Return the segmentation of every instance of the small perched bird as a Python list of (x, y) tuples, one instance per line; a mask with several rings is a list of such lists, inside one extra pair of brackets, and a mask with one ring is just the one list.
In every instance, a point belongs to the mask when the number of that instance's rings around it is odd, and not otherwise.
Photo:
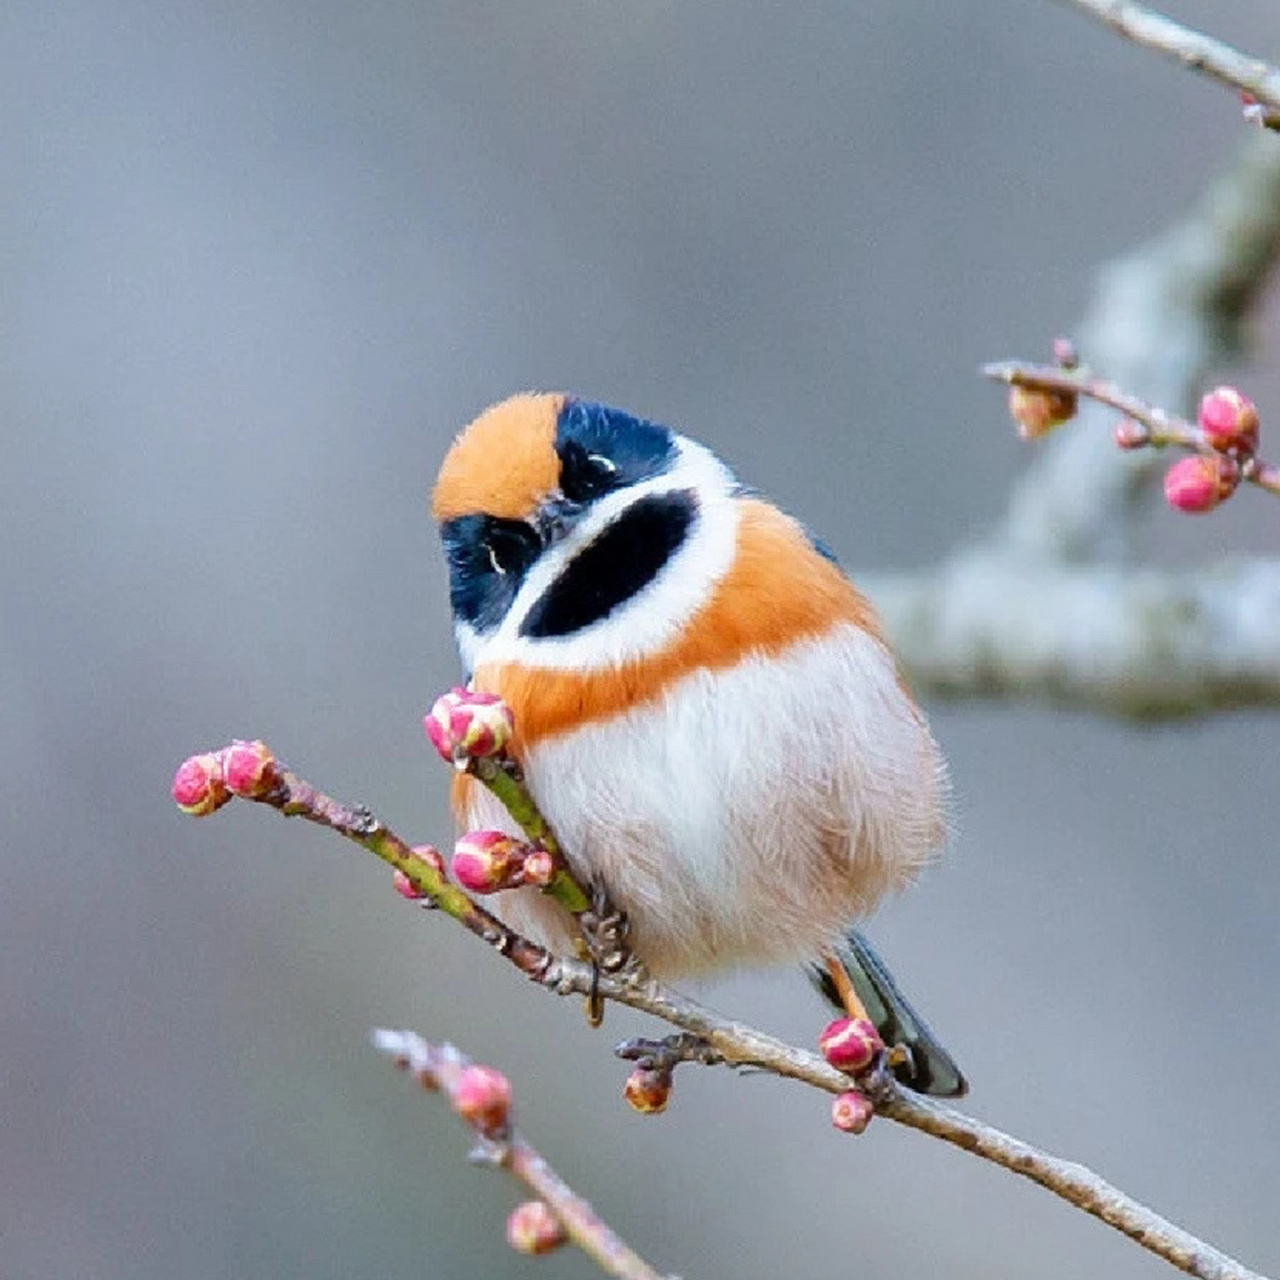
[[(835, 1003), (850, 1005), (849, 984), (897, 1055), (895, 1072), (909, 1087), (949, 1096), (965, 1091), (964, 1078), (904, 998), (864, 937), (853, 928), (888, 891), (908, 885), (944, 840), (945, 764), (868, 604), (822, 546), (797, 521), (741, 483), (712, 451), (680, 433), (611, 408), (558, 394), (523, 394), (488, 408), (459, 434), (442, 463), (432, 499), (447, 557), (457, 642), (473, 688), (502, 696), (515, 712), (514, 755), (580, 880), (601, 886), (628, 915), (630, 944), (655, 976), (674, 979), (759, 962), (803, 961)], [(555, 902), (527, 886), (502, 895), (498, 915), (557, 949), (570, 946), (573, 922)], [(484, 788), (460, 774), (454, 801), (463, 827), (513, 829), (509, 816)]]

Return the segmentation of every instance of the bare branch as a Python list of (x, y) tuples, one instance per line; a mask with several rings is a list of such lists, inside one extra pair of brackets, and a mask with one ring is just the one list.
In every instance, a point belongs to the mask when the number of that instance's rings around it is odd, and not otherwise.
[[(1177, 413), (1189, 413), (1210, 374), (1240, 355), (1244, 324), (1267, 284), (1280, 256), (1280, 142), (1268, 136), (1249, 136), (1227, 168), (1181, 220), (1153, 240), (1102, 269), (1094, 301), (1078, 335), (1083, 361), (1134, 394)], [(1040, 449), (1012, 493), (1006, 515), (988, 538), (988, 549), (1005, 551), (1016, 558), (1076, 562), (1122, 557), (1128, 550), (1133, 524), (1161, 462), (1151, 454), (1118, 454), (1111, 443), (1109, 410), (1097, 407), (1084, 410), (1071, 430), (1058, 433)]]
[(485, 1123), (467, 1114), (467, 1102), (460, 1096), (475, 1065), (451, 1044), (433, 1045), (413, 1031), (376, 1030), (373, 1035), (374, 1045), (429, 1089), (442, 1090), (475, 1131), (480, 1142), (475, 1155), (478, 1161), (502, 1168), (531, 1190), (549, 1209), (564, 1230), (559, 1238), (573, 1240), (605, 1273), (627, 1280), (662, 1280), (659, 1274), (604, 1223), (587, 1200), (575, 1193), (519, 1131), (510, 1126), (503, 1117), (501, 1124)]
[[(949, 1142), (1035, 1182), (1110, 1225), (1179, 1268), (1205, 1280), (1261, 1280), (1251, 1271), (1143, 1206), (1080, 1165), (1054, 1157), (955, 1110), (900, 1089), (879, 1059), (868, 1073), (854, 1080), (814, 1054), (790, 1045), (743, 1023), (727, 1019), (653, 979), (638, 962), (620, 972), (602, 972), (597, 965), (554, 954), (515, 933), (446, 880), (438, 868), (366, 811), (339, 804), (288, 770), (261, 744), (254, 744), (261, 766), (253, 785), (239, 788), (240, 797), (267, 804), (287, 816), (302, 816), (332, 829), (396, 868), (424, 898), (495, 948), (534, 981), (557, 994), (610, 1000), (646, 1012), (689, 1034), (707, 1050), (689, 1059), (752, 1067), (838, 1095), (855, 1084), (874, 1102), (877, 1113)], [(225, 756), (229, 748), (184, 762), (175, 780), (175, 798), (190, 812), (202, 814), (218, 808), (190, 803), (199, 799), (185, 774), (193, 766)], [(226, 800), (223, 771), (209, 767), (205, 781), (223, 787)]]
[[(1124, 568), (1135, 524), (1162, 464), (1155, 450), (1119, 451), (1112, 441), (1114, 411), (1096, 404), (1084, 406), (1076, 422), (1043, 443), (1012, 493), (1005, 516), (978, 546), (934, 570), (902, 575), (858, 575), (859, 584), (877, 605), (908, 675), (920, 692), (943, 697), (1035, 697), (1125, 717), (1183, 716), (1257, 705), (1280, 706), (1280, 563), (1250, 563), (1168, 573)], [(1078, 344), (1087, 363), (1144, 400), (1185, 414), (1210, 375), (1240, 353), (1244, 326), (1280, 256), (1280, 144), (1271, 136), (1250, 136), (1225, 171), (1184, 217), (1160, 236), (1104, 269)]]
[(1280, 70), (1262, 60), (1249, 56), (1214, 38), (1179, 24), (1151, 9), (1125, 0), (1066, 0), (1075, 7), (1096, 18), (1126, 38), (1142, 46), (1177, 59), (1185, 66), (1253, 97), (1256, 101), (1280, 109)]

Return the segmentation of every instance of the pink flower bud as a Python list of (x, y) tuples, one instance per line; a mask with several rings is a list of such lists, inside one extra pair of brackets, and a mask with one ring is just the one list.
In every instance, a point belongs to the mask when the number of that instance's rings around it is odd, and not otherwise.
[(229, 801), (231, 796), (224, 779), (221, 753), (203, 753), (189, 758), (177, 768), (171, 787), (171, 796), (180, 809), (192, 816), (207, 816)]
[(1167, 471), (1164, 478), (1164, 494), (1170, 506), (1185, 513), (1197, 514), (1211, 511), (1234, 492), (1240, 480), (1240, 468), (1234, 460), (1219, 454), (1208, 455), (1198, 454), (1178, 460)]
[(546, 1203), (540, 1200), (531, 1200), (518, 1205), (508, 1217), (506, 1229), (507, 1241), (511, 1248), (520, 1253), (531, 1255), (542, 1255), (553, 1251), (565, 1243), (568, 1237), (564, 1227)]
[(1222, 451), (1233, 450), (1251, 454), (1257, 447), (1259, 434), (1259, 416), (1255, 404), (1233, 387), (1222, 386), (1204, 396), (1200, 403), (1198, 420), (1206, 441), (1214, 448)]
[(459, 885), (473, 893), (486, 894), (516, 887), (523, 883), (523, 864), (531, 850), (529, 845), (497, 830), (482, 830), (468, 833), (457, 841), (451, 864), (452, 874)]
[(874, 1025), (868, 1019), (852, 1019), (844, 1016), (833, 1021), (820, 1034), (818, 1042), (820, 1050), (828, 1062), (839, 1070), (854, 1074), (865, 1070), (883, 1048), (883, 1043)]
[(1061, 368), (1068, 370), (1075, 370), (1079, 365), (1079, 354), (1074, 342), (1069, 337), (1061, 336), (1053, 339), (1052, 350), (1053, 361)]
[(497, 695), (460, 688), (456, 688), (438, 698), (423, 722), (426, 733), (437, 750), (446, 761), (453, 762), (467, 758), (484, 758), (501, 754), (509, 743), (514, 727), (514, 719), (510, 707)]
[(417, 858), (426, 863), (440, 876), (444, 877), (446, 873), (445, 861), (440, 851), (430, 844), (423, 844), (412, 847), (412, 852)]
[(1133, 450), (1144, 446), (1149, 443), (1150, 437), (1147, 428), (1140, 423), (1130, 418), (1124, 418), (1113, 427), (1112, 434), (1113, 441), (1117, 447), (1123, 450)]
[[(432, 846), (427, 844), (416, 846), (411, 850), (415, 859), (425, 864), (442, 879), (446, 876), (443, 856)], [(393, 887), (397, 893), (410, 900), (420, 900), (430, 895), (415, 888), (410, 878), (404, 871), (397, 869), (393, 873)]]
[(856, 1134), (864, 1132), (874, 1116), (874, 1109), (869, 1099), (859, 1091), (847, 1091), (836, 1096), (832, 1103), (831, 1120), (834, 1127), (841, 1131)]
[(418, 891), (406, 873), (396, 868), (393, 872), (393, 889), (401, 896), (410, 900), (419, 900), (428, 895)]
[(1009, 393), (1009, 410), (1019, 428), (1019, 433), (1023, 439), (1035, 439), (1047, 434), (1056, 427), (1071, 419), (1076, 413), (1078, 398), (1074, 391), (1055, 389), (1036, 389), (1020, 386), (1012, 386)]
[(551, 883), (557, 869), (555, 860), (547, 850), (535, 847), (531, 852), (527, 853), (522, 864), (522, 882), (544, 889)]
[(502, 1138), (507, 1130), (511, 1101), (511, 1086), (504, 1074), (491, 1066), (471, 1065), (463, 1069), (452, 1093), (453, 1106), (460, 1116), (487, 1137)]
[(276, 782), (275, 759), (265, 744), (260, 741), (237, 741), (223, 751), (223, 770), (226, 783), (232, 793), (246, 799), (257, 798), (269, 792)]
[(642, 1114), (660, 1114), (666, 1110), (673, 1085), (673, 1074), (669, 1068), (636, 1066), (628, 1076), (624, 1088), (624, 1099), (633, 1109)]

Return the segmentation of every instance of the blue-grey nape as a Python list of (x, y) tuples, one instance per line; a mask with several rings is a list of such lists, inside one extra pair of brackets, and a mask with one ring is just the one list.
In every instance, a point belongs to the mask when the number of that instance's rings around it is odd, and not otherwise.
[[(838, 568), (841, 568), (840, 562), (832, 548), (806, 525), (799, 521), (802, 532), (805, 537), (817, 554)], [(756, 487), (736, 482), (731, 493), (735, 498), (764, 498), (763, 493)]]
[[(677, 452), (674, 436), (668, 428), (598, 403), (566, 398), (558, 417), (555, 448), (561, 460), (562, 481), (576, 482), (578, 469), (595, 459), (605, 461), (610, 478), (605, 488), (620, 488), (663, 474), (675, 463)], [(593, 492), (582, 496), (586, 501), (599, 494)]]

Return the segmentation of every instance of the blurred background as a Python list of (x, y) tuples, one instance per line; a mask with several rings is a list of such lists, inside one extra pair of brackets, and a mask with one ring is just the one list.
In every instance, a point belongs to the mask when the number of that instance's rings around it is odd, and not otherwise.
[[(523, 387), (567, 389), (687, 428), (808, 521), (855, 571), (926, 566), (986, 528), (1027, 458), (976, 365), (1006, 355), (1038, 356), (1082, 315), (1098, 262), (1148, 237), (1191, 199), (1243, 132), (1233, 98), (1050, 2), (734, 4), (722, 0), (483, 4), (6, 0), (0, 20), (0, 674), (5, 835), (0, 845), (0, 1267), (6, 1278), (591, 1276), (571, 1251), (540, 1263), (508, 1254), (502, 1221), (518, 1195), (505, 1179), (465, 1164), (466, 1135), (442, 1103), (419, 1096), (367, 1047), (372, 1024), (409, 1025), (508, 1070), (528, 1134), (658, 1268), (691, 1278), (844, 1273), (959, 1277), (1170, 1274), (1159, 1261), (1027, 1183), (884, 1120), (857, 1142), (830, 1131), (825, 1098), (775, 1080), (686, 1069), (666, 1117), (645, 1121), (624, 1108), (612, 1043), (651, 1025), (616, 1009), (593, 1034), (575, 1003), (543, 996), (455, 928), (398, 900), (382, 867), (323, 832), (244, 806), (192, 823), (167, 798), (172, 768), (191, 751), (258, 735), (334, 794), (367, 801), (408, 836), (448, 841), (447, 778), (420, 735), (420, 711), (457, 675), (427, 488), (452, 433), (487, 403)], [(1277, 717), (1258, 713), (1147, 730), (1033, 707), (931, 707), (954, 767), (959, 834), (946, 861), (870, 931), (973, 1081), (972, 1110), (1030, 1140), (1078, 1159), (1256, 1267), (1280, 1269), (1280, 1179)], [(1275, 508), (1251, 491), (1210, 523), (1153, 512), (1146, 539), (1153, 556), (1195, 558), (1275, 547)], [(797, 974), (771, 972), (702, 988), (703, 999), (802, 1044), (827, 1016)], [(1277, 51), (1275, 11), (1252, 0), (1182, 0), (1173, 14), (1260, 53)], [(1280, 415), (1280, 327), (1268, 314), (1243, 386)]]

